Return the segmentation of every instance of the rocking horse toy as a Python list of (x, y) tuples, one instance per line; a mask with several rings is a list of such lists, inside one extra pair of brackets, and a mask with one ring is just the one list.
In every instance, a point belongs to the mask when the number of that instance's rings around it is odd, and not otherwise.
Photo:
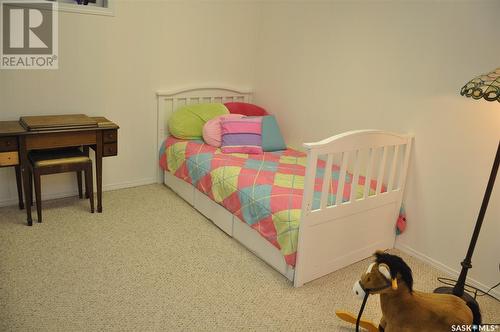
[[(462, 325), (481, 324), (481, 314), (478, 306), (466, 302), (459, 297), (449, 294), (426, 293), (413, 290), (413, 279), (411, 269), (400, 257), (379, 251), (375, 255), (375, 261), (368, 268), (359, 281), (354, 284), (353, 291), (363, 300), (361, 308), (357, 318), (353, 314), (343, 311), (336, 311), (337, 316), (343, 320), (356, 325), (356, 332), (361, 327), (371, 332), (381, 331), (388, 332), (423, 332), (450, 331), (452, 325)], [(380, 302), (383, 316), (378, 327), (372, 322), (360, 319), (369, 294), (380, 294)]]

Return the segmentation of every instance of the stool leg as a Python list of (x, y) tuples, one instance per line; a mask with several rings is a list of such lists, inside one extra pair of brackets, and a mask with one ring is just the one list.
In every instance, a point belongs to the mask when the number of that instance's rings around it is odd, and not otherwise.
[(30, 191), (31, 206), (35, 205), (34, 204), (33, 193), (33, 169), (31, 168), (29, 168), (29, 174), (28, 179)]
[[(89, 154), (89, 146), (83, 146), (83, 151), (84, 153), (88, 158)], [(90, 197), (89, 190), (86, 184), (85, 185), (85, 198), (89, 199)]]
[(92, 164), (90, 163), (85, 169), (85, 173), (86, 189), (88, 193), (90, 202), (91, 212), (92, 213), (94, 213), (94, 202), (93, 183), (93, 179)]
[(19, 209), (24, 209), (24, 204), (22, 188), (22, 181), (21, 174), (20, 165), (16, 165), (15, 168), (16, 179), (18, 195)]
[(82, 173), (81, 171), (77, 171), (76, 174), (78, 186), (78, 190), (79, 198), (81, 199), (83, 198), (82, 181)]
[(41, 203), (42, 205), (41, 198), (41, 191), (40, 174), (38, 170), (34, 168), (33, 173), (35, 187), (36, 205), (37, 210), (38, 222), (39, 223), (43, 222), (42, 221), (42, 214)]

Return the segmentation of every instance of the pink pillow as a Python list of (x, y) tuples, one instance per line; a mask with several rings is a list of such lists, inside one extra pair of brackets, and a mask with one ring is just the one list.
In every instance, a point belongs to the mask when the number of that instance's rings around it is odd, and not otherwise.
[(257, 154), (263, 153), (262, 146), (262, 117), (245, 117), (247, 118), (235, 119), (223, 119), (221, 123), (222, 137), (222, 142), (221, 149), (223, 153), (234, 153)]
[(248, 116), (263, 116), (268, 115), (267, 111), (265, 109), (254, 104), (242, 102), (228, 102), (224, 104), (231, 114), (240, 114)]
[(245, 115), (237, 114), (225, 114), (227, 115), (222, 115), (214, 118), (206, 122), (202, 129), (203, 135), (203, 140), (208, 144), (215, 147), (221, 147), (221, 121), (224, 119), (236, 119), (243, 118)]

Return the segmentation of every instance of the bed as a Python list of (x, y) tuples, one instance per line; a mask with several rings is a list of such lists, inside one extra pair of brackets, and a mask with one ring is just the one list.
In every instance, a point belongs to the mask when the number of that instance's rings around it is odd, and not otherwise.
[(180, 106), (193, 103), (238, 101), (251, 102), (251, 90), (222, 87), (199, 87), (158, 92), (158, 138), (159, 164), (158, 181), (165, 184), (226, 233), (234, 238), (294, 283), (296, 287), (367, 257), (377, 249), (394, 247), (395, 226), (402, 200), (411, 147), (412, 136), (373, 130), (361, 130), (340, 134), (315, 143), (304, 143), (304, 151), (292, 149), (255, 155), (237, 154), (225, 154), (201, 141), (187, 141), (169, 137), (166, 123), (170, 114)]

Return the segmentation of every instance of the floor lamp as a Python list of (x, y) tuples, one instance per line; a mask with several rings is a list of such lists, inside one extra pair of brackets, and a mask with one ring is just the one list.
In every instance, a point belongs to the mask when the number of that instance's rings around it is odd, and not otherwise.
[[(499, 166), (500, 160), (500, 141), (499, 143), (491, 172), (480, 210), (469, 246), (465, 259), (461, 263), (462, 268), (458, 279), (454, 287), (440, 287), (435, 290), (435, 293), (440, 293), (453, 294), (462, 298), (467, 302), (477, 302), (472, 296), (464, 292), (465, 283), (468, 271), (472, 266), (471, 261), (474, 250), (480, 231), (494, 185), (495, 180)], [(460, 93), (462, 96), (471, 97), (476, 100), (483, 99), (494, 102), (500, 102), (500, 68), (497, 69), (487, 74), (477, 77), (470, 81), (461, 89)]]

